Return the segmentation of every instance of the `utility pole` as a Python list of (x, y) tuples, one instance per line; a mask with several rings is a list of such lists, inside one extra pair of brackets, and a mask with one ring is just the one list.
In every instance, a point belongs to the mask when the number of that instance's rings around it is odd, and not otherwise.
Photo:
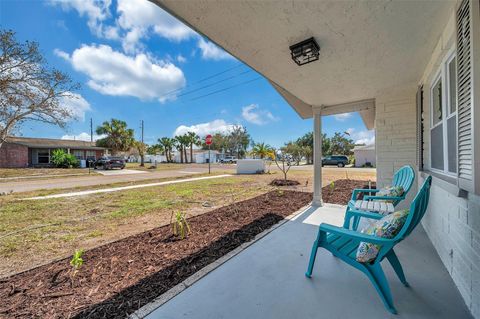
[[(142, 148), (144, 148), (144, 120), (141, 120), (141, 147), (143, 151), (146, 151)], [(144, 155), (142, 152), (141, 157), (141, 161), (140, 166), (143, 167), (144, 165)]]
[(91, 142), (93, 142), (93, 120), (91, 117), (90, 122), (90, 129), (91, 135), (90, 133), (91, 138)]

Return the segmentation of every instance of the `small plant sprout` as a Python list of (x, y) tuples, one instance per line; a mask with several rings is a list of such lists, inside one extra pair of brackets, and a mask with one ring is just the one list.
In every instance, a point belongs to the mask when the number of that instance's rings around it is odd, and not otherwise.
[(70, 261), (70, 265), (71, 265), (73, 270), (72, 273), (72, 277), (74, 277), (83, 264), (84, 262), (83, 258), (82, 257), (84, 253), (84, 251), (83, 249), (79, 249), (74, 252), (74, 253), (71, 260)]
[(335, 188), (335, 182), (333, 181), (329, 184), (330, 190), (331, 194), (334, 190)]
[(178, 236), (182, 239), (186, 238), (187, 236), (190, 232), (190, 228), (188, 223), (186, 219), (186, 212), (181, 213), (183, 212), (177, 211), (179, 212), (172, 213), (171, 220), (173, 234), (174, 236)]

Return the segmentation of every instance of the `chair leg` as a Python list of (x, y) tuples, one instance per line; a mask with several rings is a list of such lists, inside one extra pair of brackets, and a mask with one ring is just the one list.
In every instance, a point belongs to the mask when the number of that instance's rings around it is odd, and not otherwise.
[(309, 263), (307, 271), (305, 274), (306, 277), (311, 278), (315, 261), (318, 248), (318, 240), (319, 239), (315, 240), (313, 245), (312, 248)]
[(409, 286), (408, 282), (407, 282), (400, 262), (393, 249), (386, 255), (386, 256), (388, 260), (392, 266), (401, 282), (407, 287), (409, 287)]
[(366, 274), (369, 278), (376, 289), (382, 300), (387, 310), (393, 314), (398, 314), (393, 304), (393, 300), (388, 283), (380, 264), (376, 263), (378, 264), (370, 265), (366, 266), (367, 270)]

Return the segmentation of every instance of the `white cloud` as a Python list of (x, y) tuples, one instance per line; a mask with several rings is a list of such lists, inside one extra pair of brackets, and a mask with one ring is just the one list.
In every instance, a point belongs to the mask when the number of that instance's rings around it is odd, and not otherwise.
[(198, 46), (201, 51), (202, 58), (206, 60), (211, 59), (211, 60), (215, 60), (232, 59), (233, 57), (225, 51), (214, 44), (215, 43), (205, 41), (203, 38), (200, 38), (198, 42)]
[(61, 50), (56, 48), (57, 49), (53, 49), (55, 50), (53, 51), (55, 55), (59, 57), (68, 61), (70, 58), (69, 54)]
[(81, 48), (77, 49), (70, 55), (60, 50), (56, 50), (56, 54), (64, 58), (72, 64), (75, 70), (79, 71), (85, 74), (90, 78), (87, 83), (89, 87), (105, 95), (120, 96), (132, 96), (144, 100), (151, 100), (156, 99), (163, 102), (169, 99), (174, 99), (176, 95), (170, 95), (166, 96), (166, 93), (182, 88), (185, 84), (185, 79), (183, 71), (170, 62), (159, 61), (145, 54), (140, 54), (133, 56), (129, 56), (113, 50), (110, 46), (104, 45), (94, 46), (83, 45)]
[(334, 115), (334, 117), (337, 121), (341, 121), (342, 122), (348, 119), (352, 116), (353, 113), (341, 113), (343, 114), (338, 114)]
[(85, 16), (88, 21), (87, 23), (91, 31), (98, 36), (102, 36), (104, 27), (102, 23), (105, 20), (110, 16), (110, 6), (112, 2), (111, 0), (51, 0), (47, 1), (52, 5), (58, 5), (62, 7), (62, 9), (67, 11), (72, 10), (76, 10), (81, 17)]
[[(76, 140), (87, 141), (91, 141), (90, 134), (85, 132), (82, 132), (82, 133), (74, 135), (63, 135), (61, 138), (61, 139), (66, 140)], [(106, 136), (104, 135), (95, 135), (94, 133), (93, 138), (94, 142), (95, 141), (104, 137)]]
[(278, 120), (270, 111), (264, 110), (260, 110), (259, 106), (255, 104), (251, 104), (242, 108), (242, 117), (248, 122), (258, 125), (263, 125), (269, 122)]
[(76, 93), (68, 92), (68, 96), (62, 96), (60, 99), (60, 105), (64, 107), (65, 109), (69, 110), (75, 119), (83, 121), (85, 120), (85, 112), (91, 110), (90, 105), (81, 95)]
[(187, 60), (185, 57), (180, 54), (176, 57), (176, 60), (180, 63), (185, 63)]
[(128, 52), (132, 52), (138, 46), (141, 39), (147, 37), (152, 34), (155, 34), (170, 40), (178, 42), (189, 38), (196, 35), (195, 32), (152, 2), (145, 0), (119, 0), (117, 10), (119, 17), (117, 20), (117, 26), (126, 33), (123, 40), (124, 49)]
[(202, 137), (209, 134), (222, 133), (228, 133), (234, 128), (235, 124), (228, 124), (225, 120), (221, 119), (217, 119), (210, 122), (197, 124), (190, 126), (182, 125), (178, 126), (174, 132), (174, 136), (178, 135), (182, 135), (190, 131), (195, 133)]
[[(188, 39), (197, 35), (194, 31), (182, 23), (155, 4), (147, 0), (118, 0), (116, 6), (111, 6), (112, 0), (49, 0), (49, 4), (61, 6), (65, 10), (76, 10), (80, 16), (87, 16), (87, 23), (90, 29), (97, 37), (121, 41), (124, 50), (128, 53), (132, 53), (139, 52), (143, 47), (141, 40), (149, 37), (154, 34), (176, 42)], [(108, 24), (108, 20), (111, 16), (110, 10), (115, 10), (118, 17), (115, 21)]]
[(357, 131), (353, 128), (349, 128), (346, 132), (348, 132), (353, 140), (354, 140), (355, 144), (361, 144), (370, 145), (375, 143), (375, 131), (373, 130), (367, 130)]

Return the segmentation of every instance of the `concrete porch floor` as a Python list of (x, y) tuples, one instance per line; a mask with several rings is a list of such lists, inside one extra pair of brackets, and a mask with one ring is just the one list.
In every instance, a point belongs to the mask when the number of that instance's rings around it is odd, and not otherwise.
[(382, 264), (390, 285), (398, 315), (391, 315), (384, 307), (374, 288), (364, 274), (335, 258), (325, 250), (319, 249), (312, 279), (305, 278), (304, 273), (308, 263), (309, 253), (317, 231), (317, 225), (323, 222), (340, 225), (343, 221), (344, 207), (328, 205), (318, 209), (309, 209), (289, 222), (278, 228), (243, 251), (150, 314), (148, 319), (193, 318), (211, 319), (216, 318), (363, 318), (472, 318), (457, 289), (438, 256), (421, 225), (405, 240), (397, 246), (396, 251), (411, 287), (407, 288), (402, 285), (386, 260)]

